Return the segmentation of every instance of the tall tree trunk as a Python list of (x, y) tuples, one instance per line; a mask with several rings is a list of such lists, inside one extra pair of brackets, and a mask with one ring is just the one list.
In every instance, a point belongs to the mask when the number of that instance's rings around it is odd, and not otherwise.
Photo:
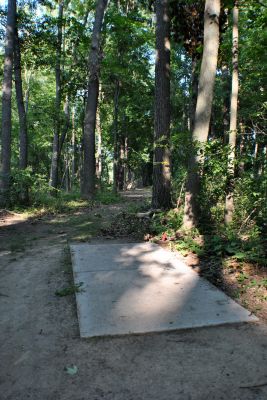
[(229, 118), (230, 100), (229, 102), (231, 88), (230, 84), (229, 73), (229, 69), (227, 64), (223, 62), (222, 69), (222, 77), (223, 97), (223, 105), (222, 109), (223, 117), (223, 140), (225, 145), (228, 141), (229, 129)]
[(72, 109), (72, 138), (71, 142), (72, 150), (72, 174), (71, 172), (72, 177), (71, 181), (73, 186), (73, 184), (75, 179), (76, 169), (76, 149), (75, 130), (75, 106), (73, 106)]
[(234, 183), (234, 173), (235, 169), (234, 167), (236, 146), (237, 128), (237, 119), (238, 97), (238, 32), (238, 16), (239, 12), (238, 5), (238, 0), (235, 0), (234, 4), (233, 13), (233, 32), (232, 41), (233, 39), (232, 48), (232, 90), (231, 94), (230, 117), (230, 121), (229, 144), (230, 148), (228, 158), (228, 178), (227, 191), (225, 205), (225, 223), (228, 224), (232, 222), (234, 210), (234, 199), (233, 195)]
[(197, 70), (198, 58), (195, 54), (192, 57), (192, 65), (191, 86), (191, 94), (189, 108), (190, 128), (190, 132), (193, 133), (194, 127), (195, 115), (197, 99), (198, 89), (198, 72)]
[(100, 115), (100, 111), (98, 107), (97, 111), (96, 120), (96, 128), (98, 140), (97, 141), (97, 159), (96, 164), (97, 168), (96, 172), (97, 176), (97, 178), (101, 183), (102, 169), (102, 135), (101, 128)]
[(169, 4), (169, 0), (156, 0), (156, 52), (155, 79), (155, 106), (154, 129), (154, 149), (153, 172), (153, 181), (152, 204), (152, 208), (161, 208), (168, 209), (171, 205), (171, 183), (170, 160), (170, 145), (169, 141), (170, 137), (170, 25)]
[(63, 18), (64, 0), (59, 0), (58, 11), (57, 34), (56, 62), (55, 72), (56, 84), (56, 88), (55, 111), (55, 124), (53, 141), (51, 165), (50, 180), (49, 184), (51, 188), (57, 188), (58, 184), (58, 174), (59, 152), (59, 140), (61, 120), (60, 116), (61, 100), (61, 66), (62, 44), (62, 40)]
[(12, 80), (14, 46), (14, 41), (16, 18), (16, 0), (8, 0), (8, 7), (6, 31), (4, 64), (2, 99), (2, 139), (1, 167), (0, 180), (0, 205), (4, 207), (9, 204), (10, 174), (11, 160), (11, 127), (12, 129), (11, 113)]
[(120, 138), (120, 142), (119, 144), (120, 148), (119, 153), (119, 158), (118, 177), (118, 188), (120, 191), (124, 189), (125, 168), (125, 140), (124, 136)]
[(95, 174), (96, 170), (95, 149), (95, 137), (96, 115), (98, 103), (99, 83), (99, 75), (101, 56), (101, 33), (106, 7), (107, 9), (108, 0), (98, 0), (96, 6), (95, 18), (94, 22), (91, 45), (89, 57), (89, 72), (88, 93), (84, 123), (84, 149), (83, 174), (82, 195), (86, 198), (92, 198), (95, 190)]
[[(218, 56), (219, 40), (219, 26), (220, 4), (220, 0), (206, 0), (204, 18), (204, 47), (200, 73), (197, 102), (196, 108), (195, 123), (192, 138), (192, 146), (203, 146), (207, 141), (208, 137), (214, 86)], [(193, 148), (189, 159), (189, 163), (187, 183), (185, 198), (185, 203), (183, 224), (186, 229), (190, 229), (196, 226), (198, 221), (199, 215), (198, 198), (200, 190), (200, 171), (204, 158), (203, 152), (200, 153), (197, 149)]]
[(27, 71), (27, 69), (25, 69), (25, 73), (24, 75), (26, 86), (25, 94), (25, 98), (24, 103), (26, 116), (27, 116), (29, 104), (30, 88), (31, 79), (32, 75), (32, 71), (31, 70)]
[[(20, 43), (18, 35), (18, 31), (17, 26), (15, 30), (14, 47), (14, 72), (15, 80), (16, 96), (17, 104), (19, 119), (19, 139), (20, 145), (19, 162), (19, 166), (21, 170), (25, 170), (27, 168), (28, 158), (28, 139), (27, 124), (25, 108), (24, 103), (22, 83), (21, 68), (21, 60)], [(20, 201), (24, 204), (28, 204), (28, 187), (25, 185), (22, 189), (20, 195)]]
[(67, 94), (66, 96), (64, 106), (64, 124), (60, 138), (59, 145), (59, 159), (63, 148), (63, 147), (68, 131), (70, 127), (70, 111), (69, 98)]
[(124, 146), (125, 150), (125, 154), (124, 155), (125, 159), (124, 176), (124, 185), (123, 190), (127, 190), (127, 186), (129, 170), (128, 161), (128, 153), (129, 155), (128, 142), (127, 131), (125, 128), (125, 135), (126, 133)]
[(114, 110), (113, 131), (113, 147), (114, 151), (113, 162), (113, 190), (116, 194), (117, 191), (118, 185), (118, 161), (119, 157), (118, 146), (118, 119), (119, 103), (120, 83), (118, 79), (116, 82), (115, 88), (114, 99)]

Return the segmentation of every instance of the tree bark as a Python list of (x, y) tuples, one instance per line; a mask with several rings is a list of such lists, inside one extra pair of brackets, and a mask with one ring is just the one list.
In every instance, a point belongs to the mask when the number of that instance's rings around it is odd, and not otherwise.
[(204, 158), (203, 150), (201, 153), (194, 147), (202, 146), (206, 143), (208, 137), (214, 86), (217, 65), (219, 42), (219, 26), (220, 4), (220, 0), (206, 0), (204, 18), (204, 46), (200, 74), (196, 109), (195, 122), (192, 138), (192, 149), (189, 161), (187, 184), (185, 198), (185, 203), (183, 224), (185, 229), (190, 229), (196, 226), (199, 218), (198, 198), (200, 191), (200, 171)]
[(231, 223), (233, 219), (234, 207), (234, 198), (233, 194), (234, 186), (234, 180), (235, 166), (234, 168), (236, 146), (237, 128), (237, 119), (238, 97), (238, 87), (239, 89), (238, 80), (238, 16), (239, 12), (238, 5), (238, 0), (235, 0), (234, 4), (233, 13), (233, 32), (232, 41), (233, 39), (232, 48), (232, 89), (231, 94), (230, 117), (230, 121), (229, 144), (230, 148), (228, 158), (228, 176), (227, 191), (225, 203), (225, 223), (227, 224)]
[(11, 130), (12, 126), (11, 115), (12, 80), (13, 61), (14, 49), (14, 40), (16, 20), (16, 0), (8, 0), (8, 7), (6, 31), (4, 64), (2, 98), (2, 144), (1, 163), (0, 186), (0, 205), (4, 207), (9, 204), (10, 177), (11, 159)]
[(56, 189), (58, 185), (58, 174), (59, 152), (59, 140), (61, 121), (60, 115), (61, 101), (61, 66), (62, 44), (63, 16), (64, 0), (59, 0), (58, 11), (57, 34), (56, 62), (55, 70), (56, 86), (55, 112), (55, 124), (53, 141), (51, 165), (50, 180), (49, 184), (51, 188)]
[(152, 207), (167, 209), (171, 207), (171, 183), (170, 160), (170, 73), (170, 25), (169, 0), (156, 0), (156, 54), (155, 77), (155, 105), (154, 128), (154, 148), (153, 171)]
[(96, 115), (98, 103), (99, 83), (99, 75), (101, 56), (101, 33), (106, 7), (107, 9), (108, 0), (98, 0), (97, 2), (92, 37), (89, 59), (89, 72), (88, 93), (84, 123), (84, 149), (83, 172), (82, 194), (84, 198), (92, 198), (95, 190), (95, 175), (96, 171), (95, 148), (95, 137)]

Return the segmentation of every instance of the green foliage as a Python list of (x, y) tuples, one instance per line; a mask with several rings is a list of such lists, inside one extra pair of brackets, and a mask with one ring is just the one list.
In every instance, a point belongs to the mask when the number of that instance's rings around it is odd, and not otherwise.
[(196, 255), (200, 256), (204, 255), (204, 251), (205, 252), (202, 244), (197, 242), (196, 240), (189, 235), (185, 235), (182, 240), (177, 241), (174, 246), (182, 255), (186, 256), (188, 253), (189, 252), (195, 253)]
[(19, 205), (21, 201), (21, 194), (25, 189), (29, 189), (30, 188), (35, 184), (35, 180), (32, 174), (32, 170), (29, 166), (28, 168), (24, 170), (18, 169), (14, 169), (12, 170), (10, 190), (10, 201), (11, 205)]
[(114, 193), (112, 186), (105, 185), (98, 190), (95, 196), (95, 200), (100, 203), (106, 205), (121, 202), (122, 200), (121, 196), (117, 193)]
[(159, 235), (160, 235), (165, 232), (170, 236), (171, 236), (175, 235), (176, 231), (181, 228), (183, 216), (182, 213), (175, 209), (176, 210), (172, 210), (155, 214), (153, 216), (151, 224), (151, 230), (154, 234)]
[(81, 283), (73, 285), (66, 287), (65, 287), (56, 291), (55, 294), (60, 297), (64, 297), (70, 295), (72, 295), (76, 293), (81, 293), (84, 289), (81, 288), (81, 287), (83, 284), (83, 282), (79, 282)]

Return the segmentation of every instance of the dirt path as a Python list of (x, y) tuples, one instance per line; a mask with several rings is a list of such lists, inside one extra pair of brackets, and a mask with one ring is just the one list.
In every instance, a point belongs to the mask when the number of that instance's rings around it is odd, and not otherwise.
[[(104, 206), (99, 208), (81, 210), (71, 215), (50, 216), (28, 221), (16, 216), (7, 216), (2, 223), (1, 235), (0, 270), (0, 396), (1, 400), (137, 400), (172, 400), (267, 399), (267, 328), (263, 323), (200, 329), (173, 333), (81, 340), (79, 336), (74, 295), (63, 297), (55, 296), (55, 291), (73, 283), (67, 241), (80, 240), (106, 241), (112, 239), (98, 238), (99, 229), (113, 215), (142, 200), (143, 193), (135, 192), (123, 204)], [(71, 370), (66, 369), (73, 366), (78, 367)]]

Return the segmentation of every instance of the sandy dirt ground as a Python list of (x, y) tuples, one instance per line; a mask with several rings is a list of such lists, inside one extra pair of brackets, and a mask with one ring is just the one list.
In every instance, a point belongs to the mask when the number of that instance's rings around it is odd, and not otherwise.
[[(74, 241), (80, 230), (86, 226), (94, 233), (93, 222), (120, 211), (120, 206), (106, 206), (98, 210), (84, 210), (70, 220), (70, 215), (43, 217), (38, 220), (26, 220), (17, 216), (3, 218), (1, 231), (0, 274), (0, 400), (7, 400), (213, 400), (267, 400), (267, 327), (265, 323), (243, 324), (148, 335), (132, 335), (80, 340), (74, 295), (63, 297), (56, 296), (56, 291), (72, 284), (72, 276), (68, 246), (69, 241)], [(102, 238), (93, 241), (108, 240)]]

